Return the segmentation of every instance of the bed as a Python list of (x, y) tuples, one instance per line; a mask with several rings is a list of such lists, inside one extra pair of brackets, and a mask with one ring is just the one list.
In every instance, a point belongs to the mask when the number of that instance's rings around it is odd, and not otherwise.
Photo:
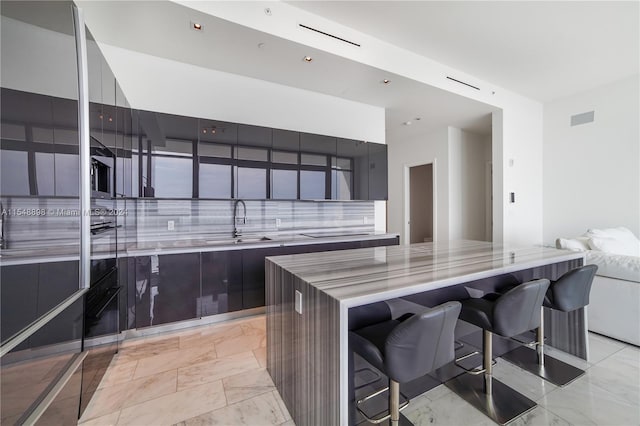
[(579, 237), (570, 239), (560, 238), (556, 240), (556, 248), (585, 252), (586, 264), (594, 264), (598, 266), (598, 271), (593, 283), (588, 310), (588, 330), (635, 345), (640, 347), (640, 240), (626, 228), (621, 227), (607, 229), (591, 229)]

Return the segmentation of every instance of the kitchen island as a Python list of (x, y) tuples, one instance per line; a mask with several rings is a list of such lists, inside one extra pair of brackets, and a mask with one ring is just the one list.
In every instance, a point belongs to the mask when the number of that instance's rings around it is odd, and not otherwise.
[[(267, 368), (295, 423), (305, 425), (349, 425), (349, 389), (348, 314), (350, 308), (400, 298), (430, 307), (448, 300), (457, 300), (492, 291), (515, 281), (523, 282), (535, 278), (556, 279), (568, 270), (581, 266), (584, 261), (583, 254), (541, 247), (518, 248), (477, 241), (454, 241), (408, 245), (271, 257), (266, 258)], [(588, 353), (586, 323), (583, 309), (568, 315), (560, 316), (550, 312), (547, 322), (549, 344), (586, 359)]]

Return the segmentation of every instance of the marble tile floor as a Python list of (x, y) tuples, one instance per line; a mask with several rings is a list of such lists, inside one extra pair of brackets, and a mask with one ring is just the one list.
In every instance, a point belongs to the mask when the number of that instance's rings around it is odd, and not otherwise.
[[(535, 425), (581, 426), (586, 425), (619, 426), (640, 425), (640, 348), (595, 334), (589, 332), (589, 339), (591, 358), (588, 362), (548, 347), (547, 353), (564, 361), (586, 370), (586, 374), (564, 387), (557, 387), (499, 358), (494, 368), (494, 377), (537, 402), (538, 406), (524, 416), (509, 424), (514, 426)], [(492, 421), (446, 387), (441, 385), (413, 399), (403, 412), (415, 425), (493, 425)]]
[[(266, 340), (264, 315), (125, 342), (111, 364), (79, 423), (83, 425), (295, 425), (266, 371)], [(499, 358), (494, 370), (495, 377), (537, 402), (539, 406), (511, 424), (516, 425), (597, 425), (612, 426), (640, 425), (640, 348), (625, 344), (594, 334), (590, 334), (591, 361), (587, 362), (549, 348), (548, 353), (587, 370), (586, 374), (564, 388), (557, 387)], [(492, 421), (442, 385), (414, 399), (404, 413), (415, 425), (492, 425)]]
[(265, 319), (264, 315), (124, 342), (111, 363), (79, 422), (82, 426), (97, 425), (294, 425), (266, 369), (266, 342)]

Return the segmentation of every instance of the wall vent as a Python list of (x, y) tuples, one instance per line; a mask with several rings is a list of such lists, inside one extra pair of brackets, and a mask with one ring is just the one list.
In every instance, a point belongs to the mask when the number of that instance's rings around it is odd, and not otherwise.
[(575, 126), (589, 123), (594, 121), (594, 116), (595, 112), (593, 111), (582, 113), (571, 116), (570, 123), (571, 126)]
[(301, 24), (298, 25), (301, 27), (307, 29), (326, 36), (330, 37), (349, 44), (353, 45), (357, 47), (361, 47), (361, 45), (357, 43), (353, 42), (337, 36), (317, 29)]
[(449, 76), (446, 77), (446, 78), (453, 81), (478, 90), (480, 90), (480, 88), (471, 84), (467, 83)]

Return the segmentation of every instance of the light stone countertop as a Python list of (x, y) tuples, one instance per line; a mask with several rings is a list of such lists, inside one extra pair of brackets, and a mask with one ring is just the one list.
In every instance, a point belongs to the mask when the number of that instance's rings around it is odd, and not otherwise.
[[(320, 233), (314, 233), (315, 237), (308, 236), (303, 233), (279, 234), (268, 240), (261, 240), (262, 236), (269, 237), (269, 233), (257, 235), (247, 235), (239, 238), (244, 241), (237, 243), (235, 239), (204, 238), (194, 239), (179, 239), (172, 241), (153, 241), (127, 244), (125, 249), (119, 251), (117, 257), (126, 257), (219, 251), (238, 250), (277, 247), (288, 247), (300, 245), (321, 244), (373, 240), (398, 237), (397, 233), (372, 232), (368, 233), (361, 232), (357, 233), (343, 232), (327, 232), (325, 237)], [(68, 261), (79, 260), (79, 246), (73, 245), (59, 247), (36, 249), (5, 249), (0, 252), (0, 266), (27, 264)], [(92, 260), (111, 258), (116, 257), (115, 252), (94, 252), (91, 256)]]
[(513, 247), (478, 241), (461, 240), (442, 242), (380, 247), (336, 252), (327, 252), (267, 257), (268, 261), (275, 263), (309, 284), (349, 307), (361, 305), (436, 289), (497, 275), (568, 260), (584, 258), (583, 253), (544, 247)]

